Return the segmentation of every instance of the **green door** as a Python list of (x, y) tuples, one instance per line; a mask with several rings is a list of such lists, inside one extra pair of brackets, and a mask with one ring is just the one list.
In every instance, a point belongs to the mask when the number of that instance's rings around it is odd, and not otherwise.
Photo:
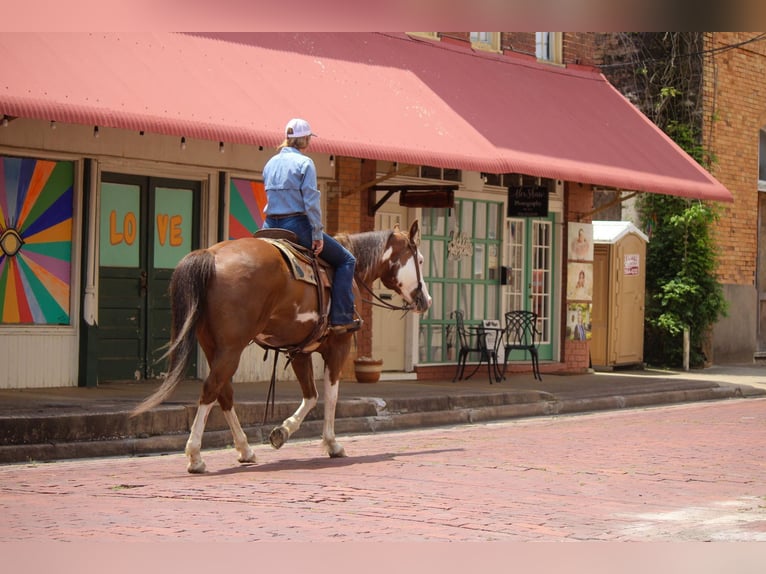
[[(538, 328), (542, 334), (539, 349), (540, 359), (551, 360), (553, 356), (553, 323), (552, 319), (554, 284), (553, 263), (554, 231), (554, 215), (545, 218), (512, 218), (506, 220), (505, 264), (507, 268), (508, 277), (503, 289), (503, 294), (506, 310), (525, 310), (534, 311), (538, 317)], [(523, 358), (520, 351), (518, 357), (512, 356), (511, 360)]]
[(97, 371), (98, 381), (138, 379), (159, 377), (165, 370), (165, 362), (159, 360), (170, 337), (170, 307), (168, 287), (172, 271), (183, 256), (198, 246), (198, 220), (200, 184), (196, 182), (104, 173), (101, 180), (100, 205)]

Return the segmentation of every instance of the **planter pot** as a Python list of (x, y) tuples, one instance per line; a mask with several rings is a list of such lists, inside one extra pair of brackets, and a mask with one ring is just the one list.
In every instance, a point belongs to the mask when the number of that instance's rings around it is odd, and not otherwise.
[(377, 382), (380, 378), (383, 364), (383, 360), (365, 359), (355, 359), (354, 363), (356, 380), (360, 383), (372, 383)]

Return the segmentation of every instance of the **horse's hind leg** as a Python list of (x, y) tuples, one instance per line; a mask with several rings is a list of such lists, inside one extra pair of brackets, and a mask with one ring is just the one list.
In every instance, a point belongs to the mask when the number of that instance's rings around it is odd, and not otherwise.
[(318, 395), (313, 377), (313, 369), (310, 354), (299, 353), (295, 355), (292, 361), (292, 366), (302, 388), (303, 399), (298, 409), (278, 427), (274, 428), (269, 435), (269, 440), (274, 449), (279, 449), (289, 438), (295, 432), (299, 429), (303, 421), (308, 414), (317, 404)]
[(185, 453), (189, 460), (187, 468), (189, 473), (204, 473), (206, 468), (205, 464), (201, 457), (201, 447), (202, 437), (209, 413), (213, 406), (213, 403), (204, 404), (200, 401), (192, 426), (190, 434), (185, 447)]
[(249, 444), (246, 434), (243, 431), (235, 411), (233, 401), (233, 386), (230, 378), (224, 385), (218, 397), (218, 402), (222, 409), (223, 414), (231, 430), (235, 447), (240, 455), (238, 459), (239, 463), (256, 462), (256, 457), (255, 452)]
[[(210, 372), (204, 383), (197, 410), (190, 434), (186, 444), (185, 453), (189, 460), (187, 470), (191, 473), (205, 473), (205, 464), (201, 456), (201, 450), (202, 438), (208, 416), (225, 385), (229, 384), (238, 365), (241, 351), (211, 352), (205, 344), (204, 337), (199, 337), (210, 366)], [(233, 395), (233, 389), (230, 398), (230, 406)], [(239, 428), (238, 419), (236, 424)]]

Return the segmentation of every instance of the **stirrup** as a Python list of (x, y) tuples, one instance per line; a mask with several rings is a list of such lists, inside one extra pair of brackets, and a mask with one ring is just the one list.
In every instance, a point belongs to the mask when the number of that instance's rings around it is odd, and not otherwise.
[(329, 329), (335, 334), (342, 334), (354, 332), (359, 330), (364, 322), (360, 319), (355, 319), (352, 323), (340, 325), (332, 325)]

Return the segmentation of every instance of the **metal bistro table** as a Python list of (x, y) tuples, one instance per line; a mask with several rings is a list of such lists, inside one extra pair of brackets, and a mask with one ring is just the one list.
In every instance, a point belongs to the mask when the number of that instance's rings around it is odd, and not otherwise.
[[(503, 378), (501, 367), (499, 365), (499, 349), (503, 344), (503, 340), (506, 329), (502, 326), (498, 320), (484, 320), (482, 325), (476, 328), (485, 332), (485, 340), (487, 348), (488, 360), (491, 362), (494, 373), (495, 382), (500, 382)], [(490, 376), (490, 383), (493, 383), (491, 374)]]
[[(455, 310), (450, 315), (456, 319), (456, 332), (458, 336), (460, 345), (457, 368), (453, 381), (470, 379), (480, 368), (486, 360), (489, 380), (493, 383), (493, 377), (499, 383), (503, 378), (498, 359), (498, 349), (503, 342), (505, 329), (497, 319), (483, 319), (481, 324), (466, 325), (463, 320), (463, 311)], [(479, 360), (469, 375), (465, 375), (466, 362), (471, 354), (479, 354)]]

